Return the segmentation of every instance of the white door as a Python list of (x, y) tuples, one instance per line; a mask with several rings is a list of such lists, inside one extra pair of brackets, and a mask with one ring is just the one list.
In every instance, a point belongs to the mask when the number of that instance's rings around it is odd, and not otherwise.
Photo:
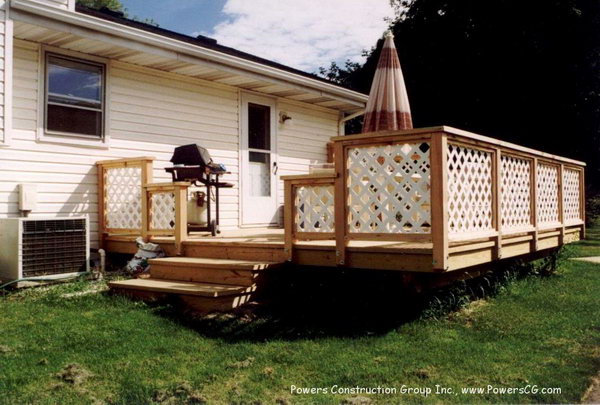
[(277, 175), (276, 131), (277, 127), (275, 101), (270, 99), (252, 95), (242, 95), (242, 112), (241, 116), (242, 134), (241, 150), (242, 158), (242, 186), (243, 190), (242, 201), (242, 221), (244, 225), (269, 225), (278, 223), (277, 206)]

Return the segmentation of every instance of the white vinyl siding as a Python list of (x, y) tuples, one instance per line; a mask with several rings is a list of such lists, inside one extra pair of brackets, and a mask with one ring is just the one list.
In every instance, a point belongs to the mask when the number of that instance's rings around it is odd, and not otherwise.
[[(72, 145), (37, 142), (38, 108), (39, 45), (16, 40), (14, 52), (14, 92), (12, 141), (10, 146), (0, 150), (0, 216), (18, 216), (18, 183), (34, 182), (38, 184), (38, 206), (33, 216), (90, 214), (92, 246), (97, 246), (98, 211), (96, 161), (117, 158), (141, 156), (155, 156), (154, 182), (170, 181), (170, 176), (164, 172), (175, 146), (191, 143), (197, 143), (208, 148), (215, 161), (224, 164), (231, 173), (223, 179), (234, 184), (234, 188), (221, 190), (221, 223), (223, 229), (236, 229), (239, 224), (240, 201), (239, 188), (239, 92), (237, 88), (155, 71), (119, 62), (110, 63), (109, 97), (108, 110), (111, 136), (108, 149), (94, 148)], [(337, 131), (337, 112), (300, 103), (291, 103), (278, 100), (278, 110), (287, 112), (294, 122), (278, 126), (279, 175), (306, 173), (310, 162), (326, 160), (326, 143)], [(279, 198), (283, 203), (283, 191), (280, 183)]]
[[(278, 102), (278, 109), (287, 113), (292, 119), (287, 121), (284, 125), (279, 124), (278, 135), (279, 167), (279, 176), (288, 175), (307, 174), (310, 163), (327, 162), (327, 150), (326, 145), (330, 138), (337, 135), (338, 125), (338, 111), (315, 107), (307, 104), (299, 104), (282, 101)], [(279, 203), (283, 205), (283, 182), (280, 182), (278, 193)]]

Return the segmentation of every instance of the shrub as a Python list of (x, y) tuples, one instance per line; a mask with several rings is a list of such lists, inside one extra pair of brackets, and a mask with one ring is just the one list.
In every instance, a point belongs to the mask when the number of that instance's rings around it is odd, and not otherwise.
[(586, 200), (586, 226), (590, 227), (600, 223), (600, 193), (596, 193), (590, 195)]

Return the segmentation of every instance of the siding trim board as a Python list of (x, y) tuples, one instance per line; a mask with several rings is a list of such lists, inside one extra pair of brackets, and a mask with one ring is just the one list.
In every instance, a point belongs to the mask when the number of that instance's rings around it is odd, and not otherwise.
[(4, 101), (0, 105), (0, 146), (5, 146), (10, 144), (10, 126), (12, 115), (12, 111), (7, 112), (7, 108), (11, 110), (12, 102), (12, 54), (13, 40), (12, 33), (13, 27), (12, 22), (9, 17), (9, 6), (7, 0), (0, 0), (0, 33), (0, 100)]

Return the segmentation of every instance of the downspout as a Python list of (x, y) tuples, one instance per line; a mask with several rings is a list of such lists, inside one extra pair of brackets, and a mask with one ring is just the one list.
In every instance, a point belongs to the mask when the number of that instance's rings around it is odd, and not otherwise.
[(344, 117), (340, 117), (338, 125), (338, 135), (340, 136), (344, 136), (345, 134), (345, 123), (348, 121), (358, 117), (366, 113), (364, 112), (367, 112), (363, 109)]

